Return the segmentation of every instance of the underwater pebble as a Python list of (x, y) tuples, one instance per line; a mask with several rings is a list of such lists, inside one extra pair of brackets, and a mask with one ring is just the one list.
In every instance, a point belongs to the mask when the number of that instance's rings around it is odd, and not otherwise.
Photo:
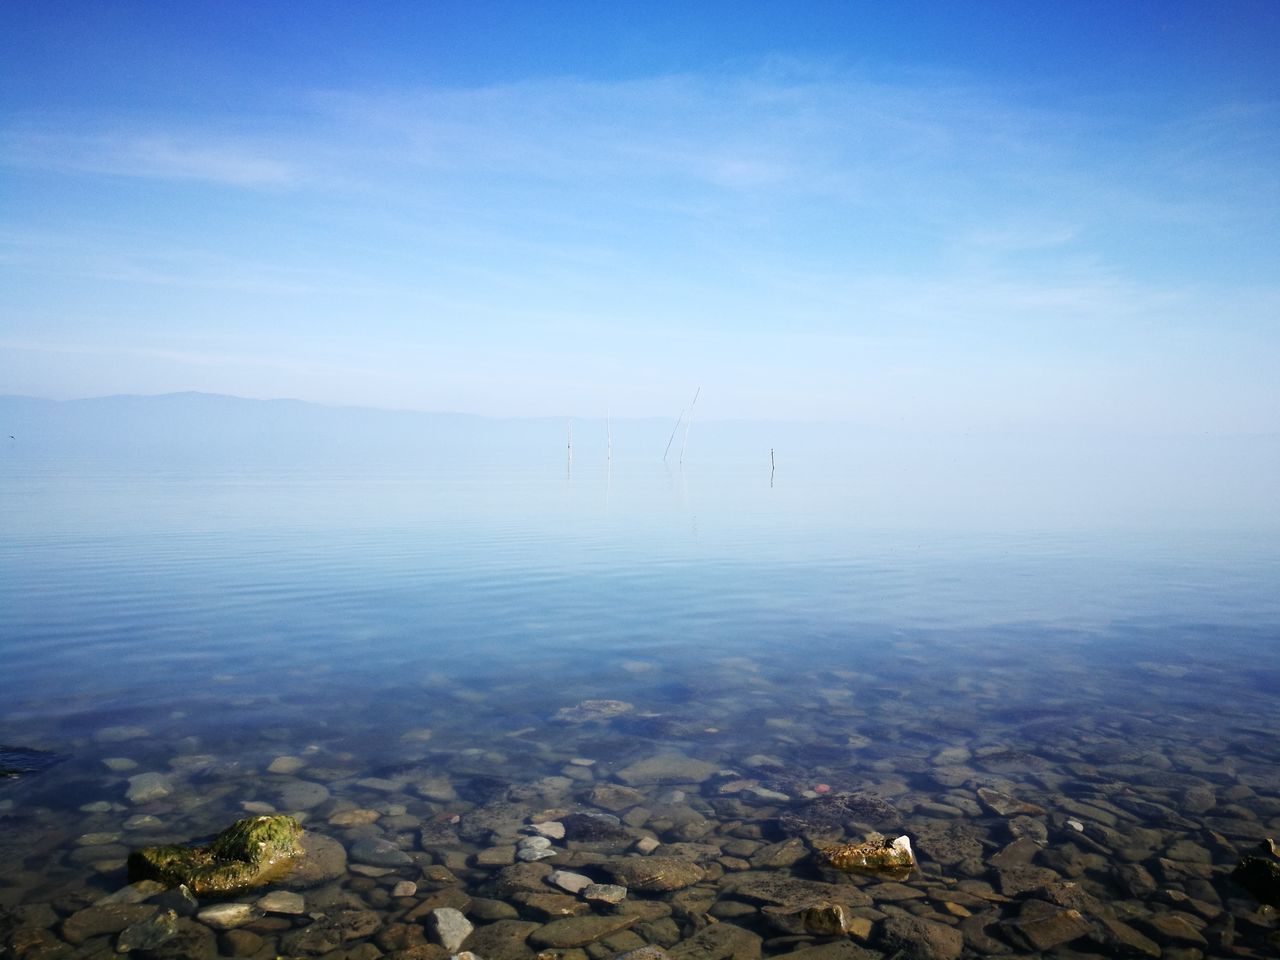
[(129, 787), (126, 792), (126, 799), (135, 804), (145, 804), (169, 796), (173, 791), (172, 783), (165, 775), (155, 772), (148, 772), (128, 778)]
[(108, 769), (114, 772), (125, 772), (137, 768), (138, 763), (132, 759), (121, 757), (116, 757), (112, 758), (106, 758), (102, 762)]
[(391, 895), (398, 898), (403, 897), (411, 897), (416, 894), (418, 888), (415, 882), (407, 880), (403, 880), (396, 883), (392, 890)]
[(565, 835), (565, 828), (564, 824), (558, 821), (546, 821), (532, 824), (531, 828), (541, 836), (550, 839), (564, 839)]
[(271, 761), (267, 768), (267, 772), (273, 774), (293, 774), (300, 770), (306, 766), (306, 761), (299, 757), (286, 755), (277, 757)]
[(221, 903), (201, 908), (196, 915), (196, 919), (202, 923), (216, 930), (227, 930), (250, 923), (259, 916), (253, 905), (244, 903)]
[(292, 915), (302, 915), (305, 911), (305, 898), (300, 894), (284, 891), (273, 891), (256, 900), (256, 907), (266, 913), (272, 913)]

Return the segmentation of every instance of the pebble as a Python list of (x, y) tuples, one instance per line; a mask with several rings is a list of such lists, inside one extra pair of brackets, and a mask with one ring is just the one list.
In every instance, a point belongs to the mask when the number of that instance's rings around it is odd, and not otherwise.
[(302, 758), (295, 756), (286, 756), (277, 756), (267, 767), (267, 772), (273, 774), (281, 774), (290, 775), (295, 773), (306, 766), (306, 761)]
[(178, 932), (178, 919), (174, 910), (163, 910), (150, 918), (131, 925), (123, 930), (118, 937), (115, 949), (117, 953), (128, 953), (135, 950), (152, 950), (175, 937)]
[(257, 919), (259, 914), (252, 904), (233, 902), (216, 904), (201, 908), (195, 916), (198, 921), (216, 930), (227, 930), (247, 924)]
[(396, 883), (392, 890), (392, 896), (398, 898), (414, 896), (417, 892), (418, 887), (417, 883), (407, 880), (403, 880)]
[(558, 821), (545, 821), (532, 824), (531, 828), (543, 837), (554, 840), (564, 839), (565, 835), (565, 828), (564, 824)]
[(240, 804), (243, 811), (255, 815), (270, 815), (275, 813), (276, 809), (272, 804), (261, 801), (245, 801)]
[(94, 740), (99, 743), (115, 743), (138, 739), (147, 738), (150, 734), (147, 728), (135, 725), (117, 725), (101, 728), (95, 733)]
[(582, 874), (565, 870), (556, 870), (547, 876), (548, 882), (570, 893), (576, 894), (581, 892), (594, 883), (590, 878)]
[(438, 944), (452, 954), (458, 950), (474, 930), (474, 926), (466, 918), (462, 912), (454, 908), (442, 907), (431, 911), (428, 916), (426, 925), (432, 941)]
[(610, 904), (617, 904), (627, 897), (627, 889), (621, 885), (593, 883), (581, 891), (583, 897), (587, 900), (598, 901)]
[(114, 772), (125, 772), (137, 768), (138, 763), (132, 759), (121, 757), (105, 758), (102, 762), (108, 769)]
[(173, 786), (168, 777), (158, 772), (149, 772), (128, 777), (129, 786), (126, 792), (126, 797), (131, 803), (140, 805), (152, 802), (168, 796), (173, 792)]
[(273, 891), (257, 899), (256, 907), (266, 913), (273, 913), (291, 915), (301, 915), (306, 911), (305, 899), (301, 894), (285, 891)]
[(362, 838), (352, 844), (348, 852), (351, 859), (357, 863), (378, 867), (394, 868), (413, 865), (412, 857), (393, 843), (382, 838)]

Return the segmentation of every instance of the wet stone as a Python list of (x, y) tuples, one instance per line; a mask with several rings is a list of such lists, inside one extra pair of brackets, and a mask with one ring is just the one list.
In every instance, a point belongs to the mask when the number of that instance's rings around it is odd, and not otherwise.
[(128, 779), (128, 787), (126, 793), (126, 798), (131, 803), (140, 805), (150, 803), (168, 796), (173, 792), (173, 786), (168, 777), (163, 774), (152, 772), (134, 775)]
[(617, 772), (617, 778), (629, 786), (666, 783), (699, 783), (708, 779), (715, 773), (717, 768), (714, 764), (693, 758), (681, 753), (670, 752), (655, 755), (630, 764)]
[(680, 941), (669, 949), (673, 960), (755, 960), (761, 956), (762, 939), (755, 933), (730, 923), (721, 923), (704, 928), (693, 936)]
[(617, 904), (627, 897), (627, 891), (625, 887), (615, 884), (605, 884), (593, 883), (582, 890), (582, 896), (589, 901), (596, 901), (611, 904)]
[(159, 909), (154, 905), (121, 903), (87, 907), (72, 914), (62, 921), (61, 932), (64, 939), (76, 946), (88, 939), (105, 934), (115, 934), (134, 924), (150, 919)]
[(676, 890), (693, 885), (703, 879), (707, 873), (702, 867), (690, 860), (672, 857), (653, 857), (623, 858), (606, 864), (605, 868), (619, 884), (630, 889), (645, 892), (663, 892)]
[(264, 942), (263, 937), (253, 932), (241, 929), (227, 931), (218, 938), (219, 948), (223, 954), (234, 957), (249, 957), (257, 953), (263, 948)]
[(989, 809), (998, 815), (1008, 817), (1021, 815), (1034, 816), (1042, 816), (1047, 812), (1040, 806), (1027, 802), (1022, 801), (1006, 793), (988, 788), (979, 788), (976, 792), (979, 800)]
[(1028, 901), (1017, 920), (1008, 922), (1005, 927), (1012, 937), (1030, 950), (1044, 951), (1087, 935), (1092, 931), (1092, 924), (1080, 911), (1073, 909), (1064, 909), (1039, 901)]
[(369, 936), (377, 930), (381, 923), (377, 913), (365, 910), (340, 910), (320, 918), (310, 925), (285, 935), (282, 939), (281, 944), (285, 953), (324, 954), (336, 949), (346, 942)]
[(121, 932), (117, 940), (116, 949), (117, 953), (127, 953), (134, 950), (152, 950), (178, 934), (178, 918), (174, 910), (165, 910), (157, 913), (149, 919), (132, 924)]
[(541, 927), (539, 923), (519, 920), (501, 920), (476, 928), (467, 943), (469, 951), (486, 960), (525, 960), (533, 957), (534, 952), (526, 942), (530, 934)]
[(628, 928), (636, 922), (636, 917), (615, 915), (611, 916), (591, 916), (571, 917), (555, 920), (532, 932), (528, 941), (536, 946), (552, 948), (580, 947)]
[(457, 952), (475, 928), (459, 910), (447, 907), (434, 909), (428, 917), (426, 925), (432, 940), (451, 953)]
[(877, 931), (879, 944), (889, 953), (896, 953), (906, 960), (958, 960), (964, 948), (964, 939), (959, 930), (945, 924), (913, 916), (894, 915), (888, 917), (880, 923)]
[(290, 915), (299, 915), (304, 913), (306, 908), (305, 899), (301, 894), (285, 891), (273, 891), (256, 900), (256, 907), (263, 912)]
[(223, 903), (204, 907), (197, 912), (196, 919), (200, 922), (216, 930), (226, 930), (245, 925), (258, 918), (259, 914), (251, 904), (243, 903)]
[(413, 860), (411, 856), (391, 842), (380, 838), (362, 838), (352, 844), (349, 851), (350, 859), (355, 862), (377, 867), (397, 868), (413, 865)]

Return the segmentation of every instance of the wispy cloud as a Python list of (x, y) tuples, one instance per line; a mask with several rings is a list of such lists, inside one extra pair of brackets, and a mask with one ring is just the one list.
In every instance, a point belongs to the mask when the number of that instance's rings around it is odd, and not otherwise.
[(2, 150), (4, 162), (12, 166), (51, 171), (86, 173), (119, 177), (199, 181), (237, 187), (282, 187), (297, 183), (301, 174), (295, 165), (280, 159), (258, 145), (230, 140), (205, 133), (160, 132), (128, 133), (113, 132), (91, 134), (20, 127), (5, 133)]

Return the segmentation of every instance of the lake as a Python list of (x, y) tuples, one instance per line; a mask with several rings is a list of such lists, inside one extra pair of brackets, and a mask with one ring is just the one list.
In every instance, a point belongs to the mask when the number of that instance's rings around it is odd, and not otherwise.
[[(1139, 457), (1150, 471), (1110, 483), (1109, 453), (964, 457), (962, 447), (890, 444), (768, 457), (766, 445), (670, 459), (582, 440), (536, 456), (322, 458), (290, 465), (11, 454), (4, 464), (0, 588), (3, 615), (0, 738), (13, 778), (0, 783), (0, 920), (16, 956), (105, 956), (167, 905), (177, 909), (178, 931), (139, 956), (444, 956), (462, 946), (489, 960), (556, 954), (598, 960), (650, 944), (703, 960), (803, 952), (811, 960), (895, 955), (1262, 956), (1274, 949), (1275, 914), (1229, 877), (1240, 858), (1280, 831), (1280, 549), (1266, 471), (1249, 473), (1249, 497), (1215, 489), (1195, 457)], [(235, 922), (129, 882), (125, 860), (138, 847), (206, 839), (241, 816), (288, 812), (329, 843), (327, 870), (294, 884), (306, 907), (281, 911), (257, 889), (231, 898), (253, 906)], [(906, 877), (835, 870), (820, 852), (871, 834), (909, 837), (918, 864)], [(476, 929), (463, 944), (435, 932), (432, 909), (457, 908)], [(667, 880), (638, 877), (621, 861), (670, 863)], [(556, 869), (600, 885), (591, 898), (549, 878)]]

